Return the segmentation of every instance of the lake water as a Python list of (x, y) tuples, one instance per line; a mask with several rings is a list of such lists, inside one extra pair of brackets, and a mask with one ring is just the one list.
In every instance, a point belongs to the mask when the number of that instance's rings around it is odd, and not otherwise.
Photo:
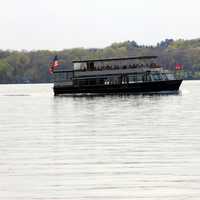
[(111, 200), (200, 200), (200, 81), (186, 81), (181, 85), (181, 94), (167, 95), (146, 95), (83, 97), (53, 97), (52, 84), (24, 85), (0, 85), (0, 200)]

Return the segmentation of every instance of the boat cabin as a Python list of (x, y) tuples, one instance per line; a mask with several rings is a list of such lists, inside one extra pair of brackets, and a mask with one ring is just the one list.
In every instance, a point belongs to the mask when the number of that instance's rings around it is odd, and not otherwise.
[(144, 56), (142, 57), (115, 58), (103, 59), (89, 60), (85, 60), (73, 61), (73, 70), (69, 71), (65, 70), (58, 70), (54, 71), (54, 82), (55, 86), (60, 85), (79, 87), (101, 86), (106, 85), (127, 85), (142, 82), (150, 82), (171, 80), (175, 80), (174, 75), (168, 71), (163, 69), (159, 65), (155, 63), (156, 56)]

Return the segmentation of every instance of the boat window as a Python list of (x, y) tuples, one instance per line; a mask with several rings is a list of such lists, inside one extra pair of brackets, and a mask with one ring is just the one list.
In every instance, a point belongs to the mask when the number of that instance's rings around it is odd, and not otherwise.
[[(106, 77), (104, 80), (104, 84), (107, 85), (112, 85), (110, 84), (115, 85), (121, 84), (121, 77), (119, 76), (108, 76), (110, 77)], [(124, 80), (125, 82), (125, 79)]]
[(151, 79), (150, 72), (147, 72), (146, 75), (146, 81), (151, 81)]
[(167, 74), (166, 75), (168, 80), (175, 80), (175, 78), (173, 74), (169, 73)]
[(83, 86), (88, 85), (96, 85), (97, 83), (97, 79), (95, 78), (84, 78), (80, 79), (75, 79), (74, 82), (75, 85)]
[(139, 74), (134, 74), (128, 75), (128, 81), (129, 83), (142, 82), (144, 81), (144, 74), (142, 73), (137, 73)]
[(135, 83), (137, 81), (137, 77), (136, 74), (132, 74), (134, 75), (128, 75), (128, 79), (129, 83)]
[(162, 80), (161, 74), (157, 73), (153, 74), (151, 74), (151, 78), (153, 81), (157, 81)]
[(74, 84), (77, 85), (81, 86), (86, 85), (106, 85), (117, 84), (121, 84), (121, 80), (120, 76), (111, 76), (107, 77), (102, 77), (96, 78), (98, 77), (88, 78), (89, 77), (74, 79)]
[(143, 74), (137, 74), (137, 82), (142, 82), (143, 80)]
[(162, 75), (162, 80), (168, 80), (167, 76), (164, 72)]

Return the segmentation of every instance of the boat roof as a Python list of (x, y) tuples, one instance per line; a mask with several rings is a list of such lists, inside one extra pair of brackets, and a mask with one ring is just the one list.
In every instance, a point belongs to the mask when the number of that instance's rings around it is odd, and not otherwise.
[(92, 62), (96, 62), (111, 61), (115, 61), (126, 60), (141, 59), (155, 59), (158, 57), (156, 56), (140, 56), (138, 57), (126, 57), (116, 58), (112, 58), (96, 59), (80, 60), (75, 60), (71, 62), (75, 63), (79, 63)]

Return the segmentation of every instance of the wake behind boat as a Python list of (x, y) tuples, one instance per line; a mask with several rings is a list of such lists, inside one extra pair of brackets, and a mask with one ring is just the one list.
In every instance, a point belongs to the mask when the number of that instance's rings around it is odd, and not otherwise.
[[(82, 60), (73, 61), (73, 70), (61, 70), (57, 69), (53, 70), (54, 78), (54, 85), (53, 89), (55, 95), (64, 94), (78, 94), (95, 93), (99, 94), (104, 93), (140, 93), (151, 92), (178, 91), (180, 86), (182, 82), (182, 79), (177, 79), (174, 74), (164, 69), (153, 61), (158, 57), (155, 56), (143, 56), (139, 57), (110, 58), (106, 59)], [(56, 56), (56, 60), (54, 59), (55, 64), (58, 65)]]

